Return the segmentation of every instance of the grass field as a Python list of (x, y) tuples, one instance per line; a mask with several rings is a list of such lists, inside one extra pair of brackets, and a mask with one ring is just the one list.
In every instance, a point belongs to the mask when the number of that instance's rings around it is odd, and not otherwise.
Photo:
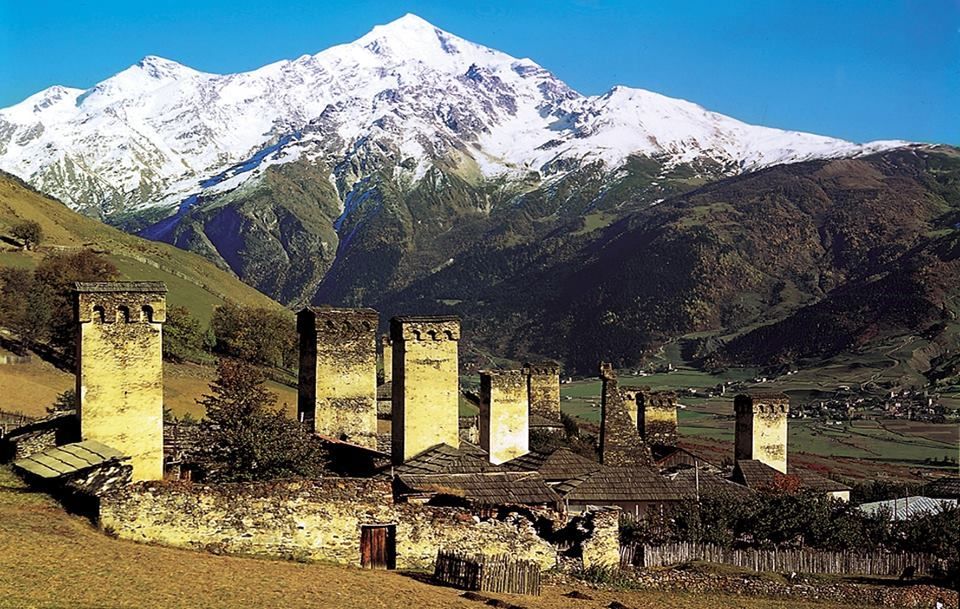
[[(956, 458), (960, 449), (960, 428), (955, 424), (936, 425), (904, 420), (856, 421), (830, 425), (820, 421), (791, 419), (789, 423), (788, 439), (790, 454), (806, 453), (805, 457), (846, 458), (851, 471), (858, 473), (857, 477), (868, 477), (875, 463), (886, 463), (903, 467), (924, 466), (926, 460), (939, 460), (947, 456)], [(678, 417), (681, 438), (692, 444), (705, 441), (712, 450), (720, 446), (727, 447), (714, 453), (721, 458), (731, 457), (734, 435), (733, 394), (725, 396), (706, 398), (681, 395)], [(756, 375), (754, 370), (729, 370), (718, 376), (680, 366), (675, 372), (638, 377), (626, 375), (618, 378), (620, 386), (646, 385), (654, 389), (680, 390), (713, 387), (725, 381), (748, 381)], [(590, 424), (599, 424), (601, 383), (597, 379), (575, 381), (561, 386), (561, 407), (564, 412)], [(800, 373), (758, 386), (788, 391), (793, 399), (806, 399), (808, 392), (835, 390), (838, 385), (851, 383), (845, 372), (837, 368), (831, 373), (829, 367), (823, 376)], [(869, 379), (861, 370), (857, 378)]]
[[(75, 386), (74, 375), (58, 369), (48, 363), (36, 359), (28, 365), (0, 365), (0, 410), (23, 413), (30, 416), (44, 416), (47, 406), (51, 405), (60, 393)], [(216, 376), (213, 366), (184, 365), (164, 363), (164, 403), (178, 418), (188, 413), (197, 419), (203, 415), (203, 408), (196, 404), (196, 399), (208, 392), (209, 384)], [(277, 396), (277, 405), (286, 405), (286, 410), (291, 417), (296, 417), (297, 400), (296, 389), (269, 380), (266, 387)]]
[[(424, 583), (422, 574), (370, 571), (324, 564), (309, 564), (223, 556), (144, 545), (113, 539), (96, 531), (86, 519), (66, 514), (53, 500), (26, 487), (5, 465), (0, 470), (0, 609), (139, 609), (144, 608), (267, 609), (368, 609), (438, 607), (482, 609), (485, 605), (461, 599), (459, 590)], [(621, 592), (585, 590), (594, 601), (574, 600), (564, 596), (573, 587), (548, 585), (540, 598), (489, 594), (506, 602), (531, 609), (602, 609), (614, 601), (636, 609), (788, 609), (837, 609), (843, 605), (704, 594), (695, 595), (660, 592)]]

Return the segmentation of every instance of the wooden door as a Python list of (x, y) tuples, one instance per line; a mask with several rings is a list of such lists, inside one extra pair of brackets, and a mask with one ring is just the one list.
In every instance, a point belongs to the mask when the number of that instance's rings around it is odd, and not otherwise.
[(372, 569), (395, 569), (395, 525), (372, 525), (361, 527), (361, 567)]

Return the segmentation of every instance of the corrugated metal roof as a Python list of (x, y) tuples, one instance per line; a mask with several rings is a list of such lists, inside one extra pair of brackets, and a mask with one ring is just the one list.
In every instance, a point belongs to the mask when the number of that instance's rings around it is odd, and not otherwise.
[(862, 504), (858, 508), (868, 514), (874, 514), (880, 511), (888, 511), (892, 520), (905, 520), (917, 515), (937, 513), (948, 507), (957, 506), (958, 501), (954, 499), (944, 499), (921, 496), (910, 496), (908, 497)]
[(74, 443), (52, 448), (14, 462), (14, 466), (39, 477), (51, 479), (74, 473), (112, 460), (125, 458), (124, 454), (98, 441), (88, 440), (82, 442)]

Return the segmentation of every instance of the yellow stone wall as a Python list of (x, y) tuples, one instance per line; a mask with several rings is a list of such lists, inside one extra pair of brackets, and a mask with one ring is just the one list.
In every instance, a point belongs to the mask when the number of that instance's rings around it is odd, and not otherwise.
[(300, 372), (298, 394), (298, 410), (300, 418), (307, 428), (320, 435), (346, 441), (371, 448), (376, 448), (377, 420), (376, 397), (377, 377), (376, 332), (379, 318), (375, 310), (367, 309), (307, 308), (298, 313), (298, 331), (300, 335)]
[(672, 446), (676, 445), (678, 433), (678, 425), (676, 395), (671, 392), (644, 392), (639, 398), (639, 431), (644, 440), (650, 445)]
[(383, 336), (381, 339), (381, 351), (383, 383), (388, 383), (392, 382), (393, 375), (392, 352), (392, 345), (388, 336)]
[(182, 484), (132, 485), (108, 494), (101, 499), (98, 524), (119, 538), (191, 549), (309, 561), (326, 561), (360, 567), (360, 539), (363, 525), (394, 525), (396, 533), (396, 567), (400, 569), (432, 569), (439, 548), (482, 554), (505, 554), (539, 563), (543, 570), (556, 566), (557, 550), (537, 534), (530, 522), (478, 521), (466, 510), (393, 503), (390, 480), (333, 478), (306, 481), (215, 485)]
[(459, 403), (458, 348), (460, 333), (460, 319), (450, 316), (407, 316), (391, 319), (392, 361), (393, 366), (392, 435), (393, 458), (396, 463), (401, 463), (431, 447), (441, 443), (459, 447)]
[(778, 393), (735, 396), (736, 425), (735, 430), (735, 459), (753, 459), (758, 460), (785, 474), (787, 473), (787, 451), (789, 399), (786, 395)]
[(77, 395), (82, 439), (99, 441), (129, 456), (133, 468), (132, 479), (136, 481), (163, 479), (163, 405), (162, 324), (165, 320), (165, 287), (161, 284), (117, 282), (109, 284), (80, 284), (76, 304), (78, 331)]
[(639, 430), (639, 406), (643, 398), (644, 393), (650, 391), (650, 387), (646, 386), (621, 386), (619, 389), (625, 407), (635, 427)]
[(529, 410), (531, 414), (535, 414), (554, 421), (560, 421), (560, 366), (553, 362), (541, 362), (539, 363), (527, 363), (524, 368), (527, 372)]
[(481, 394), (479, 420), (480, 446), (489, 452), (489, 461), (495, 465), (523, 455), (529, 452), (529, 428), (527, 375), (522, 370), (508, 370), (506, 371), (481, 371)]

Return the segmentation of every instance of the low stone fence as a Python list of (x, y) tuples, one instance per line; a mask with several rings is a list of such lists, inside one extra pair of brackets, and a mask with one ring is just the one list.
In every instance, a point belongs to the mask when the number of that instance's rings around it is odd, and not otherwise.
[(390, 528), (386, 562), (402, 569), (433, 569), (438, 550), (446, 548), (469, 553), (505, 554), (535, 563), (545, 570), (556, 565), (556, 548), (538, 536), (530, 520), (516, 514), (502, 519), (481, 519), (461, 509), (394, 503), (390, 480), (327, 478), (307, 481), (211, 485), (180, 482), (134, 484), (104, 495), (100, 500), (99, 525), (104, 531), (124, 539), (223, 553), (258, 555), (299, 560), (326, 561), (362, 567), (362, 539), (365, 529)]
[(674, 565), (696, 560), (732, 565), (757, 571), (788, 573), (829, 574), (853, 574), (877, 576), (899, 576), (909, 567), (913, 567), (916, 576), (928, 574), (935, 557), (919, 553), (893, 553), (877, 552), (871, 553), (819, 551), (815, 550), (761, 550), (751, 549), (735, 550), (709, 544), (687, 543), (675, 543), (657, 546), (647, 545), (628, 545), (621, 548), (621, 566), (654, 567)]
[(434, 578), (438, 581), (461, 589), (501, 593), (540, 595), (540, 566), (535, 562), (519, 560), (507, 555), (480, 555), (442, 550), (438, 554), (434, 571)]

